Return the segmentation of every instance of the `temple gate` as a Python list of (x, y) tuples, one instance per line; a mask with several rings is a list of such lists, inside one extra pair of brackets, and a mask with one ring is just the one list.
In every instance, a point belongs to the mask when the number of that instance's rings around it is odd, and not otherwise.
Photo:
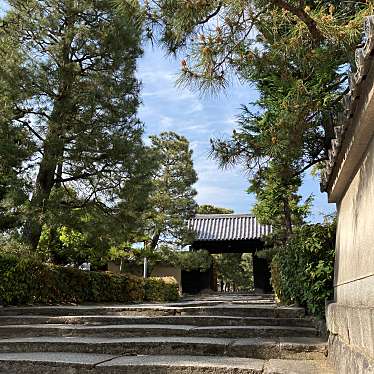
[[(188, 222), (189, 227), (195, 234), (195, 239), (191, 246), (191, 250), (207, 250), (210, 254), (227, 253), (253, 253), (253, 267), (254, 285), (256, 292), (267, 293), (272, 292), (270, 280), (270, 270), (268, 260), (256, 256), (256, 252), (264, 248), (264, 237), (272, 232), (271, 226), (260, 224), (255, 217), (249, 214), (198, 214)], [(209, 274), (196, 272), (193, 274), (184, 274), (182, 278), (184, 282), (183, 288), (184, 292), (197, 292), (205, 288), (210, 288), (214, 289), (213, 269), (211, 269)]]

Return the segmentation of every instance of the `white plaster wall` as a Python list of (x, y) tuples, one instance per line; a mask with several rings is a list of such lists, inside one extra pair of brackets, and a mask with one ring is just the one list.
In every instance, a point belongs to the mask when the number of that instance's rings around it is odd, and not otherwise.
[(179, 285), (180, 290), (182, 285), (181, 280), (181, 268), (163, 265), (156, 265), (152, 271), (150, 275), (152, 277), (174, 277), (178, 283)]
[(374, 137), (369, 144), (367, 151), (357, 172), (338, 206), (337, 252), (337, 256), (335, 266), (335, 279), (334, 281), (336, 302), (348, 305), (359, 305), (374, 306)]

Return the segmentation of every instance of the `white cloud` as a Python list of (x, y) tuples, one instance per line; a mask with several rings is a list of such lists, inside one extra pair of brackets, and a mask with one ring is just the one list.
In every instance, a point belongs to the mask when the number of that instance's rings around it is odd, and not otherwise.
[[(139, 61), (138, 77), (143, 83), (142, 97), (143, 103), (140, 109), (139, 115), (146, 125), (146, 134), (157, 134), (163, 131), (175, 131), (187, 137), (191, 144), (195, 168), (198, 173), (199, 180), (196, 184), (198, 195), (197, 199), (200, 204), (206, 203), (231, 208), (238, 212), (248, 212), (254, 202), (254, 196), (246, 193), (249, 183), (243, 170), (238, 167), (233, 169), (221, 170), (216, 162), (209, 158), (210, 149), (209, 138), (227, 138), (232, 134), (232, 130), (237, 126), (236, 117), (241, 112), (240, 105), (256, 101), (258, 95), (253, 87), (244, 86), (236, 82), (224, 93), (214, 97), (205, 96), (201, 97), (196, 93), (189, 90), (176, 87), (175, 82), (179, 72), (179, 63), (172, 59), (166, 58), (160, 50), (147, 48), (144, 58)], [(312, 190), (316, 195), (316, 212), (321, 210), (328, 211), (332, 209), (326, 205), (326, 198), (319, 193), (317, 184), (308, 178), (302, 190), (303, 196), (308, 196)]]
[[(197, 133), (201, 134), (205, 134), (210, 133), (210, 131), (211, 123), (205, 122), (206, 123), (203, 122), (199, 123), (193, 122), (191, 123), (187, 123), (183, 126), (183, 130), (185, 131)], [(202, 143), (206, 145), (209, 144), (209, 136), (205, 136), (208, 140), (199, 142), (202, 144)]]
[(199, 204), (209, 204), (222, 207), (230, 208), (234, 209), (238, 213), (248, 213), (253, 205), (253, 200), (251, 196), (242, 191), (238, 190), (234, 190), (227, 188), (212, 185), (210, 186), (198, 186), (198, 193), (197, 200)]
[(165, 84), (174, 85), (174, 83), (177, 77), (177, 74), (171, 74), (171, 73), (167, 71), (157, 70), (149, 70), (143, 69), (138, 72), (137, 76), (142, 82), (146, 82), (148, 84), (158, 84), (162, 83)]
[(175, 122), (173, 118), (168, 116), (161, 116), (161, 117), (159, 121), (162, 128), (166, 130), (169, 130), (175, 127)]
[(190, 141), (190, 146), (192, 150), (196, 151), (200, 151), (200, 149), (208, 149), (210, 144), (209, 140), (205, 140), (204, 139), (200, 140), (194, 140)]
[(235, 116), (231, 116), (231, 117), (226, 118), (224, 122), (224, 123), (229, 125), (233, 128), (237, 126), (237, 118)]
[(149, 102), (149, 100), (161, 102), (167, 105), (181, 105), (184, 113), (189, 115), (200, 112), (204, 111), (204, 106), (199, 97), (187, 89), (184, 89), (176, 87), (170, 82), (165, 82), (167, 83), (155, 86), (150, 85), (147, 83), (144, 84), (144, 90), (141, 95), (145, 103)]

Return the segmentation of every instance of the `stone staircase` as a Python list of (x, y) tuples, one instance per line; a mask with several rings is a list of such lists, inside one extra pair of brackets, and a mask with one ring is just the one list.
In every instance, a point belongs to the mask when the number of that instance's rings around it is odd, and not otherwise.
[(332, 373), (326, 362), (326, 342), (319, 337), (312, 321), (306, 317), (302, 308), (277, 307), (271, 297), (265, 296), (231, 295), (213, 295), (195, 299), (187, 299), (175, 304), (105, 305), (17, 307), (0, 308), (0, 374), (37, 373), (91, 374), (102, 373), (158, 373), (212, 373), (216, 374), (231, 373), (239, 374), (250, 373), (278, 374), (285, 373), (316, 374)]

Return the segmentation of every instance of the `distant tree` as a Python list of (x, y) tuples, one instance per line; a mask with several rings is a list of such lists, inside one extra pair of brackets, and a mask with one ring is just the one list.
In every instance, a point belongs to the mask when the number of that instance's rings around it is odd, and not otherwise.
[(230, 286), (233, 291), (241, 290), (245, 289), (247, 290), (253, 288), (253, 269), (252, 254), (246, 253), (221, 253), (223, 254), (213, 255), (216, 264), (218, 281)]
[(197, 209), (197, 213), (200, 214), (230, 214), (234, 213), (234, 210), (225, 208), (218, 207), (211, 205), (206, 205), (200, 205)]
[[(140, 176), (149, 162), (142, 140), (143, 126), (136, 117), (138, 104), (139, 86), (134, 74), (137, 59), (142, 53), (140, 46), (140, 28), (130, 13), (126, 12), (119, 16), (112, 1), (34, 0), (26, 1), (8, 0), (9, 9), (1, 21), (0, 36), (0, 55), (2, 62), (0, 69), (0, 117), (11, 133), (17, 131), (18, 146), (26, 139), (34, 144), (34, 153), (22, 164), (27, 166), (29, 173), (23, 177), (30, 179), (32, 194), (26, 210), (27, 218), (23, 228), (23, 240), (32, 248), (37, 248), (42, 229), (53, 209), (70, 210), (94, 205), (105, 214), (117, 205), (122, 190), (140, 189), (135, 185), (145, 185)], [(55, 189), (74, 190), (78, 198), (60, 201), (55, 200), (63, 193), (52, 194)], [(8, 147), (13, 138), (9, 136), (6, 142)], [(15, 161), (14, 172), (19, 166), (19, 161)], [(128, 205), (128, 210), (133, 209), (133, 202)]]
[(157, 136), (151, 136), (152, 147), (159, 162), (159, 166), (158, 171), (153, 180), (154, 191), (151, 193), (149, 202), (150, 209), (146, 216), (147, 226), (147, 234), (149, 238), (147, 245), (150, 249), (154, 249), (160, 241), (167, 242), (172, 242), (180, 244), (185, 244), (187, 238), (190, 234), (185, 221), (195, 215), (197, 205), (194, 199), (197, 193), (193, 186), (197, 180), (197, 175), (193, 167), (192, 154), (188, 140), (184, 137), (172, 132), (165, 132)]
[[(54, 189), (51, 194), (50, 201), (50, 209), (46, 214), (46, 222), (43, 226), (42, 234), (37, 249), (39, 255), (46, 260), (60, 264), (73, 263), (77, 265), (85, 261), (89, 261), (96, 267), (105, 263), (109, 259), (111, 248), (117, 248), (119, 253), (129, 252), (127, 248), (131, 248), (132, 243), (140, 241), (143, 237), (145, 228), (144, 215), (149, 209), (149, 194), (153, 188), (150, 177), (155, 171), (154, 157), (150, 157), (147, 164), (142, 167), (139, 175), (131, 175), (132, 182), (124, 184), (119, 191), (114, 191), (117, 197), (110, 205), (100, 204), (96, 201), (83, 201), (73, 189)], [(74, 209), (64, 209), (65, 206)], [(149, 152), (149, 157), (154, 153)]]

